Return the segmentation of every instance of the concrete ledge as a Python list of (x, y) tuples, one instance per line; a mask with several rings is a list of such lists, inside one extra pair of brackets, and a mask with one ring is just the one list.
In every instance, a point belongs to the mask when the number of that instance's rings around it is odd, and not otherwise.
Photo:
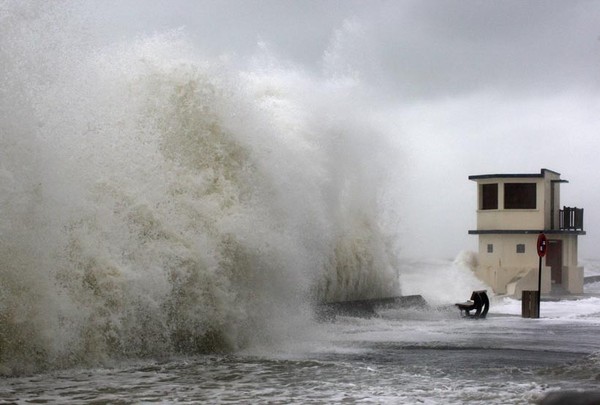
[(592, 276), (584, 277), (584, 284), (589, 284), (593, 283), (600, 282), (600, 275), (596, 275), (598, 276)]
[(586, 235), (586, 231), (580, 230), (515, 230), (497, 229), (492, 230), (469, 230), (467, 234), (474, 235), (497, 234), (538, 234), (541, 232), (545, 234), (567, 234)]
[(316, 312), (318, 320), (334, 320), (336, 316), (349, 316), (366, 318), (377, 317), (376, 309), (403, 308), (425, 308), (429, 306), (421, 295), (410, 295), (408, 296), (402, 296), (373, 299), (333, 302), (319, 304), (316, 308)]

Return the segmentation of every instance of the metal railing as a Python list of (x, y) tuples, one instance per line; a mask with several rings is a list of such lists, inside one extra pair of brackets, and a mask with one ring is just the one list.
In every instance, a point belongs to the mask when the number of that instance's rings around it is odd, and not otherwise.
[(583, 208), (569, 207), (563, 207), (563, 209), (559, 211), (559, 229), (564, 230), (583, 230), (583, 216), (584, 210)]

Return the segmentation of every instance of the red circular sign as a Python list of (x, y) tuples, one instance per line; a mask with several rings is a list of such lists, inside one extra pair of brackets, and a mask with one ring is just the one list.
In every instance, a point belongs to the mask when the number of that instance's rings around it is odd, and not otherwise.
[(542, 233), (540, 233), (537, 240), (537, 252), (539, 257), (544, 257), (546, 253), (547, 249), (547, 240), (546, 236)]

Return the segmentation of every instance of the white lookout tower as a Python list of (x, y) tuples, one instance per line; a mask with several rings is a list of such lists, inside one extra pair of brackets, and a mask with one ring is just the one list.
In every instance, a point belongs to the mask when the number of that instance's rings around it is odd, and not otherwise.
[(469, 176), (470, 180), (476, 181), (478, 189), (477, 230), (469, 230), (469, 234), (479, 235), (479, 263), (476, 272), (477, 276), (492, 287), (495, 293), (520, 297), (523, 290), (537, 290), (538, 272), (537, 238), (540, 232), (544, 233), (548, 240), (547, 253), (542, 262), (541, 293), (552, 292), (578, 294), (583, 293), (583, 268), (578, 266), (578, 235), (585, 235), (583, 228), (583, 208), (560, 207), (560, 185), (568, 181), (560, 179), (560, 173), (542, 168), (540, 174), (490, 174)]

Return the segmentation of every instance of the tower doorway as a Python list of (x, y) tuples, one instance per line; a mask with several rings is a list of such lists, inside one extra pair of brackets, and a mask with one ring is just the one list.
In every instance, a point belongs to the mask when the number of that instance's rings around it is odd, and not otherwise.
[(546, 266), (551, 267), (551, 283), (554, 285), (562, 285), (562, 269), (563, 265), (562, 248), (562, 240), (548, 240), (548, 248), (546, 258)]

